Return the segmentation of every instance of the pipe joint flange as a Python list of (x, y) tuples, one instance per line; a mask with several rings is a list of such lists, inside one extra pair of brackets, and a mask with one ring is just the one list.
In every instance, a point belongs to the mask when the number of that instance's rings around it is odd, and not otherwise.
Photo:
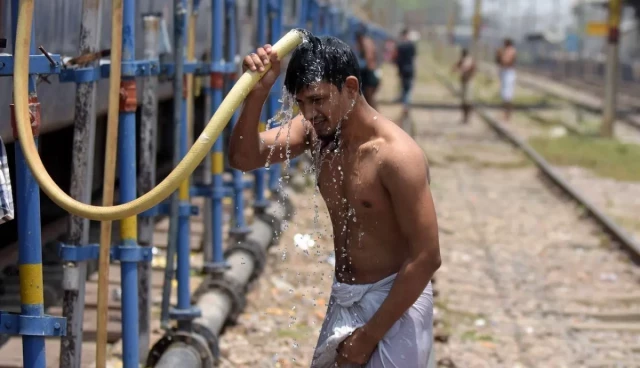
[(211, 367), (215, 366), (216, 360), (211, 350), (206, 337), (196, 332), (190, 332), (178, 330), (175, 327), (166, 333), (161, 339), (157, 341), (151, 349), (147, 358), (146, 367), (154, 367), (160, 360), (162, 356), (169, 348), (173, 343), (180, 342), (193, 347), (199, 355), (202, 363), (202, 367)]
[[(264, 221), (267, 225), (271, 227), (272, 230), (276, 235), (282, 233), (282, 220), (272, 214), (264, 212), (266, 213), (261, 213), (256, 215), (260, 220)], [(280, 236), (273, 236), (268, 246), (271, 247), (279, 243)]]
[(213, 357), (214, 361), (214, 366), (217, 366), (220, 360), (220, 356), (219, 339), (217, 335), (212, 331), (208, 328), (197, 322), (192, 322), (192, 332), (202, 337), (205, 341)]
[(246, 239), (246, 240), (230, 245), (225, 251), (224, 255), (225, 259), (228, 259), (230, 255), (237, 251), (244, 251), (248, 253), (252, 256), (255, 266), (252, 273), (250, 278), (250, 282), (254, 281), (263, 271), (265, 267), (266, 263), (267, 254), (264, 248), (259, 244), (255, 241), (250, 239)]
[(285, 211), (284, 218), (285, 220), (289, 220), (293, 217), (294, 207), (289, 195), (282, 193), (282, 191), (278, 191), (275, 196), (276, 197), (271, 200), (275, 200), (279, 202), (283, 203)]
[(245, 307), (246, 303), (246, 299), (245, 295), (246, 287), (224, 274), (220, 276), (216, 275), (209, 276), (200, 286), (196, 291), (193, 296), (194, 303), (205, 293), (215, 290), (219, 290), (228, 295), (232, 303), (230, 311), (226, 323), (234, 324), (240, 314)]

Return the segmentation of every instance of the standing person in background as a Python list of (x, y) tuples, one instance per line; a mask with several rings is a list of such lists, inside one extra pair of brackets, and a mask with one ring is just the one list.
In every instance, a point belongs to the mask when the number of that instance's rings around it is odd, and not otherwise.
[(513, 42), (509, 37), (504, 40), (504, 46), (497, 51), (496, 58), (496, 62), (499, 67), (499, 74), (501, 86), (501, 97), (503, 102), (505, 117), (505, 121), (509, 121), (512, 107), (511, 103), (515, 89), (516, 77), (515, 66), (517, 55), (516, 49)]
[(378, 65), (376, 54), (376, 46), (372, 39), (368, 36), (366, 34), (364, 29), (361, 29), (356, 32), (356, 48), (359, 54), (359, 58), (364, 61), (364, 65), (361, 70), (361, 82), (364, 96), (368, 104), (376, 110), (377, 106), (375, 102), (375, 94), (379, 86), (380, 81), (379, 76)]
[(409, 108), (409, 97), (413, 82), (414, 79), (415, 69), (414, 63), (416, 54), (416, 47), (414, 42), (409, 39), (409, 29), (405, 29), (401, 32), (401, 36), (396, 47), (396, 55), (395, 62), (398, 69), (398, 74), (401, 81), (401, 92), (400, 101), (403, 105), (403, 115), (407, 116)]
[(463, 123), (467, 123), (471, 108), (471, 80), (475, 74), (476, 69), (475, 60), (469, 54), (467, 49), (462, 49), (461, 56), (460, 58), (453, 67), (454, 72), (460, 72), (461, 94), (461, 107), (463, 115)]
[(396, 56), (396, 43), (392, 40), (386, 40), (385, 43), (384, 58), (385, 62), (386, 62), (390, 63), (394, 61)]

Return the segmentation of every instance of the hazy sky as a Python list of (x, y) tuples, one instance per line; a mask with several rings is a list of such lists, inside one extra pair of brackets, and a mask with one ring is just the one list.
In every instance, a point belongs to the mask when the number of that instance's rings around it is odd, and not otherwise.
[[(494, 14), (502, 10), (505, 13), (516, 19), (525, 19), (535, 15), (540, 25), (545, 23), (566, 25), (572, 21), (571, 12), (571, 7), (576, 0), (483, 0), (483, 12)], [(463, 7), (463, 17), (469, 17), (473, 14), (474, 0), (461, 0)]]

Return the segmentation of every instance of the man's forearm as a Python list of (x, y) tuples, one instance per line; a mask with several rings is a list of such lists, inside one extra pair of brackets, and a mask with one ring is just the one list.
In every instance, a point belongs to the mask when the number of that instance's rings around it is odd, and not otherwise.
[(366, 324), (364, 328), (367, 333), (379, 340), (381, 340), (387, 332), (400, 317), (414, 304), (428, 284), (439, 265), (432, 257), (422, 256), (419, 258), (408, 260), (403, 266), (398, 273), (389, 294), (378, 310)]

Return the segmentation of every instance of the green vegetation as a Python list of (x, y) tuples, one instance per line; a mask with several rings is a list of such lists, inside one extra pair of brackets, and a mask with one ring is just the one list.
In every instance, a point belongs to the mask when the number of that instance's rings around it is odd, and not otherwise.
[(298, 324), (289, 328), (279, 329), (277, 332), (277, 338), (288, 338), (296, 340), (300, 340), (307, 337), (313, 333), (313, 329), (309, 326), (305, 324)]
[(463, 341), (489, 341), (489, 342), (493, 341), (493, 338), (489, 335), (485, 334), (481, 334), (474, 330), (467, 330), (462, 334), (461, 339)]
[(533, 148), (553, 164), (563, 166), (580, 166), (591, 170), (597, 175), (623, 181), (640, 181), (640, 145), (619, 142), (615, 140), (571, 135), (558, 138), (538, 137), (529, 138), (529, 142)]
[(614, 216), (615, 221), (623, 227), (632, 231), (636, 232), (640, 232), (640, 220), (634, 218), (619, 216)]

